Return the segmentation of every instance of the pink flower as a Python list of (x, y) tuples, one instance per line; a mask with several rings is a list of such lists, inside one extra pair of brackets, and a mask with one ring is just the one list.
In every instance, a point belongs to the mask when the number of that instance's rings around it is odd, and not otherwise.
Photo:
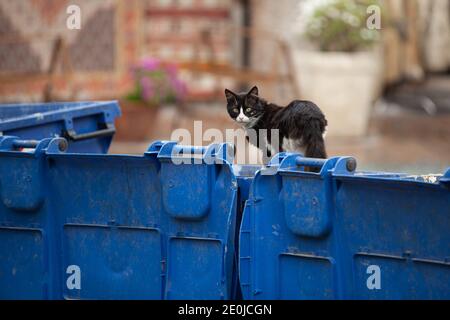
[(173, 64), (167, 64), (165, 67), (166, 70), (171, 77), (176, 77), (178, 72), (177, 66)]
[(171, 83), (174, 90), (174, 93), (177, 98), (178, 101), (183, 99), (185, 96), (187, 92), (187, 87), (185, 83), (179, 79), (177, 78), (173, 78), (172, 80), (171, 78)]
[(132, 73), (137, 85), (136, 89), (140, 95), (140, 99), (148, 103), (157, 104), (179, 102), (183, 100), (187, 93), (187, 86), (178, 76), (178, 67), (174, 64), (163, 64), (159, 59), (153, 58), (147, 58), (142, 60), (132, 69)]
[(153, 95), (154, 95), (154, 87), (152, 81), (147, 77), (143, 77), (140, 79), (140, 83), (142, 91), (142, 95), (144, 100), (147, 101), (151, 100)]
[(141, 62), (139, 63), (139, 67), (144, 70), (149, 71), (154, 71), (160, 68), (160, 64), (161, 64), (160, 60), (159, 60), (155, 58), (148, 58), (141, 60)]

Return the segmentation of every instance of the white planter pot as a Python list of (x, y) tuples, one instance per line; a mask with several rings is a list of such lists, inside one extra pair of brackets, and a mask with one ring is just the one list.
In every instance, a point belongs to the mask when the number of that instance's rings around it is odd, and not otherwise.
[(294, 59), (296, 67), (296, 74), (299, 80), (301, 98), (315, 102), (325, 114), (328, 121), (327, 134), (334, 136), (363, 136), (366, 132), (371, 108), (376, 97), (380, 92), (382, 81), (382, 55), (376, 52), (345, 53), (334, 52), (294, 51)]

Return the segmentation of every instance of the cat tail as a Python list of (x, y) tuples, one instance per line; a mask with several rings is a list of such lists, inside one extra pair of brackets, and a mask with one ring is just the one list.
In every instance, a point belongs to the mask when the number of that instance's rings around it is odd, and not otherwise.
[(320, 121), (314, 120), (308, 123), (308, 128), (306, 128), (304, 138), (307, 141), (304, 141), (305, 149), (305, 157), (314, 158), (326, 159), (327, 155), (325, 145), (323, 134), (323, 125)]

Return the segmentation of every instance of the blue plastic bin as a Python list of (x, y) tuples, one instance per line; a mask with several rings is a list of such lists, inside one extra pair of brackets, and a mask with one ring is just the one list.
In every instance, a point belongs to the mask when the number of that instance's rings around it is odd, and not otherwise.
[(154, 142), (143, 156), (63, 153), (65, 143), (63, 139), (45, 139), (38, 143), (33, 151), (21, 152), (15, 150), (28, 143), (15, 137), (3, 137), (0, 141), (0, 298), (7, 299), (231, 299), (234, 291), (233, 279), (237, 190), (237, 183), (230, 164), (220, 155), (227, 154), (227, 145), (213, 145), (206, 148), (182, 147), (173, 143)]
[(117, 101), (107, 101), (103, 102), (72, 102), (29, 104), (12, 104), (0, 105), (0, 135), (7, 136), (15, 136), (25, 139), (41, 140), (45, 138), (60, 137), (66, 138), (68, 142), (68, 152), (101, 153), (107, 153), (109, 147), (115, 132), (114, 121), (116, 117), (120, 116), (120, 109)]
[[(351, 158), (335, 158), (327, 160), (307, 159), (295, 155), (280, 154), (276, 175), (263, 175), (261, 171), (256, 174), (245, 209), (240, 234), (240, 279), (244, 299), (450, 299), (450, 169), (433, 183), (398, 174), (354, 172), (356, 162)], [(320, 173), (304, 172), (303, 166), (321, 166)]]
[[(450, 169), (440, 177), (429, 179), (398, 174), (355, 172), (356, 162), (353, 158), (309, 159), (292, 154), (278, 154), (268, 168), (231, 166), (230, 148), (226, 144), (203, 147), (180, 146), (173, 142), (154, 142), (143, 156), (67, 153), (67, 140), (60, 138), (37, 141), (14, 137), (0, 137), (0, 299), (240, 299), (239, 282), (244, 299), (450, 299)], [(321, 167), (320, 173), (305, 172), (304, 167)], [(242, 226), (237, 234), (243, 210)]]

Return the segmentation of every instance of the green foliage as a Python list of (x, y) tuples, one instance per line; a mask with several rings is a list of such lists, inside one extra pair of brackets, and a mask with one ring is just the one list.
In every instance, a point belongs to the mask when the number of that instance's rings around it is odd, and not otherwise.
[(307, 22), (306, 29), (306, 35), (308, 39), (319, 47), (321, 51), (332, 51), (353, 52), (368, 49), (374, 45), (379, 40), (379, 30), (370, 30), (367, 26), (367, 20), (370, 15), (367, 11), (367, 8), (372, 5), (381, 6), (378, 0), (332, 0), (327, 3), (316, 7), (312, 15)]

